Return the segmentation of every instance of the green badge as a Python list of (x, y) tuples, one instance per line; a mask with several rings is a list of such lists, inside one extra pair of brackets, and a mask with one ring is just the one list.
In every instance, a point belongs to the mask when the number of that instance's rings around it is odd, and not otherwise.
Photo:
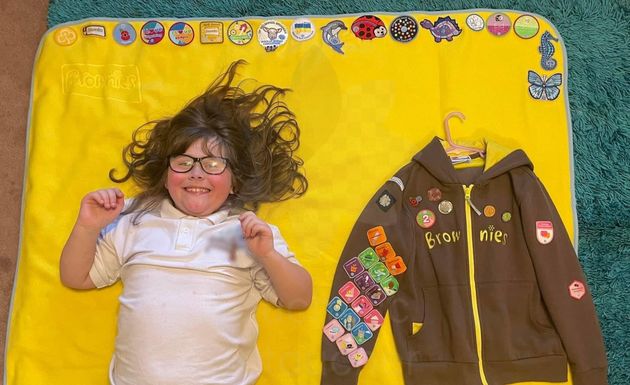
[(370, 247), (367, 248), (358, 255), (358, 257), (362, 265), (367, 269), (368, 269), (377, 262), (379, 261), (379, 258), (375, 251)]

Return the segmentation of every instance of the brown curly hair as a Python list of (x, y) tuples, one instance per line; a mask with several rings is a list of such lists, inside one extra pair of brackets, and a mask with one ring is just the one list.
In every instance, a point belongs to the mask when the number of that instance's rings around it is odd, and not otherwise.
[(299, 146), (300, 130), (294, 114), (280, 98), (290, 90), (264, 84), (248, 94), (238, 85), (232, 85), (238, 67), (246, 62), (239, 60), (231, 64), (225, 73), (219, 76), (203, 94), (194, 99), (173, 117), (146, 123), (135, 130), (132, 135), (132, 142), (123, 149), (123, 161), (127, 169), (126, 174), (119, 178), (115, 177), (116, 169), (110, 169), (109, 178), (118, 184), (132, 179), (141, 190), (124, 213), (135, 212), (134, 224), (145, 213), (158, 207), (162, 200), (169, 197), (165, 185), (168, 169), (168, 161), (171, 156), (182, 154), (196, 140), (215, 140), (223, 151), (232, 173), (234, 194), (230, 195), (227, 203), (230, 207), (256, 210), (260, 203), (280, 201), (303, 195), (308, 187), (307, 178), (299, 171), (304, 162), (294, 155)]

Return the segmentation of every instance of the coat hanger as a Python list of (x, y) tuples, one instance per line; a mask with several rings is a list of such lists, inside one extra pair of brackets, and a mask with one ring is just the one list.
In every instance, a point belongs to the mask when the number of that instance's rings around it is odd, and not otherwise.
[(449, 124), (449, 120), (453, 117), (458, 117), (461, 121), (465, 120), (465, 115), (458, 111), (452, 111), (445, 117), (444, 122), (444, 128), (446, 140), (450, 147), (444, 150), (448, 153), (457, 150), (461, 150), (473, 152), (475, 154), (479, 154), (480, 157), (485, 157), (485, 151), (484, 149), (456, 144), (452, 139)]

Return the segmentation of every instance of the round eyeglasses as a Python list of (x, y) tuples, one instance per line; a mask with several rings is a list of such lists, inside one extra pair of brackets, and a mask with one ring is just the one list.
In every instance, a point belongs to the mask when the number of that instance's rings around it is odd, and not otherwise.
[(228, 164), (228, 159), (221, 157), (213, 156), (209, 156), (201, 158), (196, 158), (184, 154), (180, 155), (169, 157), (169, 168), (176, 173), (188, 173), (194, 166), (198, 162), (205, 173), (213, 175), (223, 174)]

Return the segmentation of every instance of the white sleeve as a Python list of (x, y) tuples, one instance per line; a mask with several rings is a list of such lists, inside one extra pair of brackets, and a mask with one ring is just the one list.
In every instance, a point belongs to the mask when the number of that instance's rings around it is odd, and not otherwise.
[[(252, 274), (254, 285), (264, 299), (275, 306), (278, 306), (278, 297), (272, 285), (269, 277), (263, 266), (259, 264), (252, 270)], [(289, 250), (287, 243), (281, 235), (278, 228), (276, 226), (270, 225), (273, 233), (274, 245), (275, 250), (286, 258), (292, 263), (300, 265), (293, 252)]]
[(97, 288), (100, 288), (114, 284), (118, 280), (122, 266), (122, 260), (119, 252), (121, 240), (120, 237), (128, 232), (121, 228), (129, 225), (129, 220), (121, 220), (122, 216), (119, 216), (116, 220), (104, 228), (100, 233), (97, 241), (94, 261), (89, 273), (90, 278)]

